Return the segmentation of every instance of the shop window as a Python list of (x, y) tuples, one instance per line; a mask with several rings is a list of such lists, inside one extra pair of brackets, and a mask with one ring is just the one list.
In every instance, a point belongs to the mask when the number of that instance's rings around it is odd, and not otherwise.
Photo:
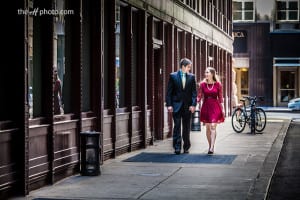
[(254, 5), (253, 1), (247, 1), (241, 0), (239, 1), (233, 1), (233, 21), (254, 21)]
[[(45, 107), (46, 103), (52, 101), (51, 97), (52, 97), (51, 93), (53, 92), (54, 110), (54, 114), (58, 115), (71, 112), (71, 107), (70, 102), (71, 98), (71, 61), (66, 59), (71, 46), (67, 44), (71, 44), (71, 37), (66, 38), (66, 32), (70, 32), (70, 25), (69, 20), (65, 20), (66, 13), (63, 12), (56, 15), (52, 15), (41, 17), (37, 17), (33, 15), (28, 15), (28, 93), (29, 117), (31, 118), (40, 117), (49, 111), (49, 107)], [(45, 1), (37, 1), (29, 0), (29, 9), (39, 8), (42, 9), (44, 8), (48, 10), (50, 9)], [(67, 11), (64, 0), (55, 0), (53, 6), (53, 10), (60, 11)], [(54, 83), (53, 87), (54, 91), (50, 91), (49, 87), (45, 87), (50, 83), (45, 83), (45, 80), (48, 80), (49, 75), (54, 76)], [(49, 56), (49, 50), (52, 49), (48, 47), (49, 41), (47, 40), (53, 40), (53, 61)], [(53, 17), (54, 20), (53, 27), (49, 28), (50, 23), (49, 22), (48, 17)], [(48, 71), (45, 67), (49, 63), (53, 63), (52, 70)], [(74, 14), (73, 11), (71, 12), (66, 15)], [(53, 34), (48, 31), (53, 30)]]
[[(66, 55), (66, 36), (65, 32), (66, 33), (65, 29), (66, 29), (65, 17), (62, 15), (57, 15), (56, 17), (55, 15), (54, 34), (54, 52), (55, 50), (54, 59), (54, 67), (53, 65), (54, 73), (54, 77), (55, 81), (54, 86), (54, 113), (55, 115), (64, 114), (64, 107), (66, 98), (65, 92), (67, 88), (66, 83), (65, 85), (66, 61), (65, 59)], [(55, 10), (64, 10), (65, 8), (65, 4), (64, 0), (56, 0), (55, 3)]]
[(115, 31), (116, 37), (116, 74), (116, 81), (115, 85), (116, 95), (116, 107), (119, 108), (120, 106), (120, 50), (121, 26), (121, 16), (120, 18), (121, 12), (120, 5), (117, 4), (116, 7), (115, 11), (116, 13), (115, 17), (116, 21), (115, 23), (116, 29), (116, 33)]
[(126, 33), (126, 21), (127, 17), (125, 12), (125, 7), (121, 6), (119, 2), (117, 2), (116, 7), (116, 34), (116, 58), (115, 56), (116, 64), (116, 77), (115, 81), (116, 99), (116, 107), (119, 108), (125, 107), (125, 73), (126, 75), (125, 66), (125, 55), (126, 51), (125, 47)]
[[(54, 52), (53, 61), (54, 66), (53, 67), (54, 71), (57, 70), (57, 79), (54, 84), (54, 115), (68, 114), (74, 112), (75, 108), (71, 102), (74, 102), (74, 94), (72, 91), (72, 87), (75, 87), (71, 84), (81, 80), (74, 80), (74, 70), (72, 65), (73, 61), (72, 58), (72, 54), (74, 51), (71, 44), (75, 42), (72, 33), (72, 29), (71, 20), (75, 18), (71, 17), (74, 13), (73, 9), (68, 9), (68, 6), (72, 4), (71, 1), (61, 0), (54, 0), (54, 9), (60, 11), (73, 11), (69, 14), (62, 13), (55, 15), (54, 22), (54, 35), (53, 48)], [(56, 73), (54, 72), (54, 77), (56, 76)], [(61, 88), (61, 91), (58, 89)]]
[[(32, 118), (33, 118), (33, 17), (34, 16), (30, 15), (28, 17), (28, 97), (29, 113), (29, 117)], [(33, 9), (33, 1), (31, 0), (29, 2), (29, 9)]]
[(295, 71), (280, 71), (280, 87), (279, 89), (281, 98), (281, 102), (287, 102), (295, 97), (296, 86), (295, 83), (295, 75), (296, 75)]
[(137, 105), (137, 96), (138, 92), (137, 90), (138, 76), (137, 72), (139, 67), (137, 63), (138, 59), (137, 60), (139, 52), (138, 51), (138, 35), (139, 37), (138, 28), (138, 15), (137, 11), (133, 11), (135, 12), (132, 12), (132, 55), (131, 74), (131, 82), (132, 94), (131, 98), (132, 104), (133, 106)]
[[(41, 30), (41, 18), (35, 17), (32, 15), (28, 15), (28, 94), (29, 116), (30, 120), (35, 117), (40, 117), (42, 114), (42, 72), (41, 55), (42, 51)], [(34, 8), (39, 6), (32, 0), (30, 0), (28, 5), (30, 10), (33, 10)]]
[(83, 1), (82, 4), (83, 8), (82, 19), (83, 20), (82, 25), (83, 26), (82, 31), (82, 61), (82, 102), (81, 100), (82, 106), (82, 112), (86, 112), (91, 110), (91, 100), (90, 102), (91, 94), (91, 54), (92, 56), (91, 49), (91, 28), (90, 17), (92, 9), (91, 5), (91, 1)]
[(299, 19), (299, 8), (298, 1), (294, 0), (281, 0), (276, 2), (277, 12), (277, 20), (280, 21), (298, 21)]
[[(103, 87), (104, 93), (104, 109), (108, 109), (110, 108), (110, 104), (112, 103), (109, 98), (109, 97), (113, 95), (109, 95), (109, 92), (113, 89), (110, 89), (110, 81), (109, 72), (111, 71), (109, 65), (109, 60), (110, 56), (109, 51), (110, 43), (109, 45), (110, 37), (110, 25), (109, 27), (110, 21), (110, 15), (113, 13), (111, 13), (104, 16), (104, 41), (103, 39), (104, 46), (104, 52), (103, 50), (105, 60), (103, 60), (104, 64), (104, 78), (103, 76), (104, 82), (104, 89)], [(109, 10), (109, 1), (105, 1), (104, 6), (104, 10)], [(115, 26), (116, 36), (119, 31), (118, 23), (115, 23)], [(116, 66), (118, 65), (118, 61), (116, 58)]]

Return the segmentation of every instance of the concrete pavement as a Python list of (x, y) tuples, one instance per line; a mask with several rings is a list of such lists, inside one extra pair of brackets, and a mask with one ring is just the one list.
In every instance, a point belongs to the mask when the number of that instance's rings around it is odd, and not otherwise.
[[(261, 134), (251, 135), (248, 126), (243, 133), (238, 134), (234, 132), (231, 126), (231, 119), (227, 118), (225, 122), (217, 127), (217, 137), (214, 156), (223, 155), (237, 155), (231, 164), (214, 164), (200, 163), (196, 164), (180, 163), (129, 162), (122, 162), (126, 159), (144, 152), (153, 153), (158, 152), (173, 155), (172, 140), (156, 141), (153, 146), (150, 146), (145, 149), (125, 154), (111, 160), (105, 161), (101, 168), (101, 175), (94, 177), (73, 176), (63, 180), (52, 186), (48, 186), (32, 192), (25, 198), (28, 199), (123, 199), (198, 199), (264, 199), (279, 156), (285, 135), (291, 119), (269, 118), (265, 131)], [(205, 127), (202, 126), (202, 132), (191, 132), (191, 140), (192, 146), (190, 150), (190, 155), (206, 156), (208, 148), (205, 132)]]

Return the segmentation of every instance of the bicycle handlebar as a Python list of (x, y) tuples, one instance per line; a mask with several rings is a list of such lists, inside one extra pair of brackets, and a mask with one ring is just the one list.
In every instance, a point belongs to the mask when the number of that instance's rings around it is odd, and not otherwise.
[(243, 96), (244, 99), (252, 100), (256, 99), (256, 96)]
[(264, 97), (262, 96), (243, 96), (244, 99), (239, 101), (243, 101), (245, 103), (246, 98), (250, 103), (251, 105), (255, 105), (257, 101), (258, 98), (260, 101), (264, 101)]
[(261, 101), (265, 100), (264, 99), (264, 97), (262, 96), (243, 96), (244, 99), (252, 100), (256, 100), (259, 99)]

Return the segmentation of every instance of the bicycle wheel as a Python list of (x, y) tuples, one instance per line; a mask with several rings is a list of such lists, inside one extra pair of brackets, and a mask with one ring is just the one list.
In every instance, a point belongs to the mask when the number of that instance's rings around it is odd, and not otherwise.
[(266, 117), (265, 111), (261, 108), (256, 108), (256, 118), (255, 129), (257, 132), (261, 132), (265, 129), (266, 125), (267, 118)]
[(235, 132), (240, 133), (244, 130), (246, 125), (246, 121), (245, 117), (246, 115), (245, 111), (240, 108), (236, 108), (233, 113), (231, 123), (232, 121), (232, 128), (233, 128)]

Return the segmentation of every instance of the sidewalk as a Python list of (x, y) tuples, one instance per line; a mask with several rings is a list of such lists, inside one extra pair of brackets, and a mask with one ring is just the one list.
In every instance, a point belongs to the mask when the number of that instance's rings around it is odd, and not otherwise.
[(297, 111), (293, 111), (290, 109), (286, 107), (274, 107), (260, 106), (262, 108), (267, 112), (278, 112), (276, 113), (281, 112), (299, 112)]
[[(208, 148), (205, 133), (205, 127), (202, 127), (202, 132), (191, 132), (191, 140), (192, 146), (190, 150), (190, 154), (181, 154), (180, 157), (199, 156), (204, 160), (217, 161), (209, 163), (205, 162), (196, 164), (183, 162), (179, 163), (135, 162), (124, 162), (124, 160), (132, 157), (141, 153), (163, 153), (170, 154), (170, 157), (175, 156), (171, 147), (172, 141), (171, 139), (155, 142), (155, 144), (144, 149), (123, 155), (111, 160), (105, 161), (101, 168), (101, 175), (94, 177), (84, 177), (79, 175), (68, 178), (52, 186), (45, 187), (30, 193), (26, 199), (90, 199), (151, 199), (155, 200), (168, 199), (203, 199), (207, 200), (212, 199), (264, 199), (272, 175), (275, 167), (290, 120), (272, 119), (268, 119), (267, 126), (263, 134), (250, 135), (248, 126), (243, 133), (237, 134), (232, 130), (230, 118), (227, 118), (225, 122), (217, 127), (217, 137), (215, 149), (215, 153), (212, 157), (207, 155)], [(217, 158), (228, 156), (234, 157), (233, 163), (218, 163)]]

